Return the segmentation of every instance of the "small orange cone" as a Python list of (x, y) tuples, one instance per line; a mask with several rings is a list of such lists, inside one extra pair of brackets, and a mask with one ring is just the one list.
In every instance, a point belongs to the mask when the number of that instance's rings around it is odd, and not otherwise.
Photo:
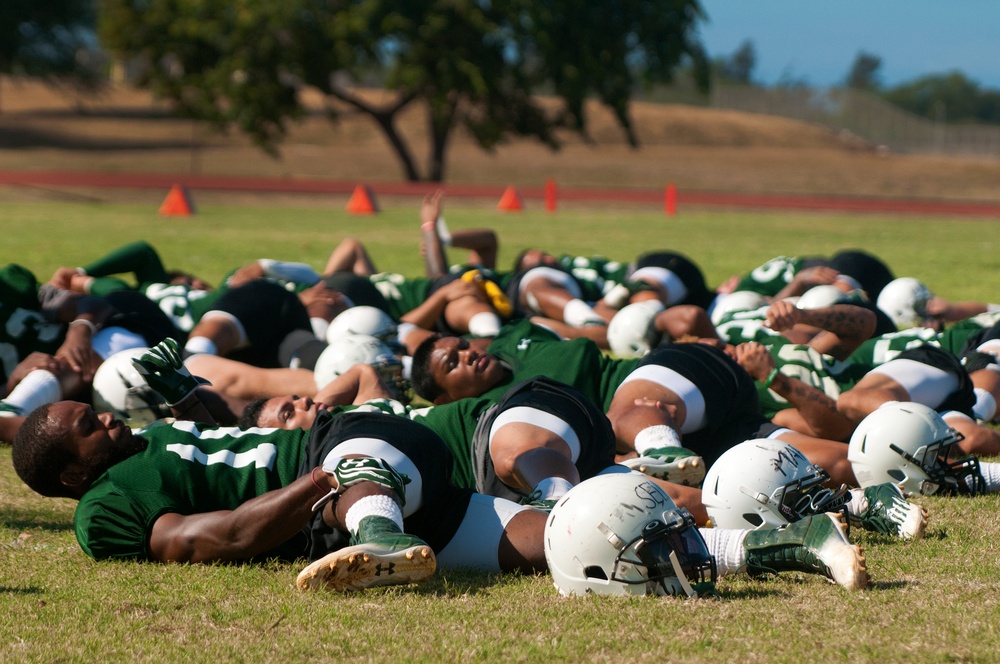
[(667, 216), (675, 216), (677, 212), (677, 194), (675, 185), (671, 183), (666, 186), (665, 193), (665, 212)]
[(521, 211), (523, 207), (522, 199), (517, 189), (512, 186), (508, 186), (504, 192), (497, 206), (498, 211)]
[(370, 189), (366, 186), (358, 184), (355, 188), (346, 206), (346, 211), (352, 214), (373, 214), (379, 211), (377, 205), (375, 204), (374, 197)]
[(550, 212), (556, 211), (557, 207), (557, 189), (555, 181), (552, 179), (548, 179), (545, 183), (544, 191), (545, 205), (545, 209)]
[(181, 184), (174, 184), (161, 205), (159, 209), (159, 214), (163, 216), (192, 216), (195, 212), (194, 207), (187, 190), (185, 186)]

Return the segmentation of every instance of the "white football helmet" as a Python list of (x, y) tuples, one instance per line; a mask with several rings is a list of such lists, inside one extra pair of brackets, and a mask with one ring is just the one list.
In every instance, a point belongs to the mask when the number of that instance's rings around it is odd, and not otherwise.
[(948, 493), (977, 494), (983, 489), (978, 459), (972, 456), (948, 459), (955, 445), (963, 439), (963, 435), (949, 427), (939, 414), (929, 407), (913, 402), (887, 402), (863, 419), (851, 437), (848, 450), (848, 459), (861, 486), (865, 487), (886, 482), (902, 485), (905, 492), (926, 495)]
[(356, 364), (368, 364), (374, 366), (390, 389), (400, 389), (402, 382), (402, 362), (384, 341), (368, 335), (353, 334), (341, 337), (329, 343), (317, 359), (314, 369), (314, 377), (318, 388), (322, 388)]
[(661, 341), (663, 335), (655, 329), (654, 323), (657, 315), (666, 308), (659, 300), (648, 300), (627, 305), (615, 314), (607, 328), (607, 337), (611, 351), (619, 358), (637, 358), (645, 355)]
[(376, 307), (364, 305), (357, 305), (349, 308), (342, 312), (333, 319), (327, 329), (326, 338), (327, 342), (331, 343), (343, 337), (351, 335), (367, 335), (384, 341), (388, 341), (397, 335), (397, 325), (387, 313)]
[(678, 508), (664, 491), (647, 476), (636, 473), (598, 475), (580, 483), (561, 498), (552, 509), (545, 526), (544, 543), (545, 556), (556, 587), (562, 595), (667, 595), (693, 596), (713, 592), (717, 566), (688, 511)]
[(94, 408), (97, 412), (111, 412), (117, 418), (134, 427), (146, 426), (159, 419), (173, 415), (161, 396), (150, 388), (142, 376), (132, 364), (132, 359), (138, 357), (150, 349), (144, 347), (121, 350), (107, 358), (98, 368), (94, 375), (92, 400)]
[(728, 314), (744, 311), (753, 311), (768, 304), (767, 299), (762, 295), (753, 291), (735, 291), (719, 298), (712, 310), (710, 316), (712, 323), (717, 326), (723, 322)]
[(812, 464), (798, 449), (783, 441), (775, 439), (756, 439), (741, 443), (727, 450), (708, 470), (702, 486), (702, 500), (715, 527), (735, 529), (768, 529), (777, 528), (813, 514), (839, 510), (849, 497), (846, 485), (835, 491), (821, 485), (830, 479), (826, 471)]
[(923, 325), (927, 318), (927, 304), (934, 294), (922, 283), (914, 278), (908, 277), (896, 278), (885, 286), (877, 297), (876, 306), (886, 314), (891, 319), (898, 329), (903, 329)]
[(831, 285), (817, 285), (807, 290), (796, 302), (796, 306), (801, 309), (815, 309), (828, 307), (840, 303), (848, 301), (848, 294), (835, 286)]

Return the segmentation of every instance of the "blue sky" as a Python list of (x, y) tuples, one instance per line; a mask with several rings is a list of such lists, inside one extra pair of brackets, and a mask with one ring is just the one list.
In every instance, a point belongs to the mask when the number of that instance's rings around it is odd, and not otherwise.
[(805, 81), (814, 86), (836, 85), (843, 82), (858, 52), (863, 51), (879, 56), (883, 62), (880, 71), (882, 84), (890, 87), (925, 75), (945, 73), (957, 69), (985, 88), (1000, 89), (1000, 0), (700, 0), (709, 20), (700, 25), (699, 35), (712, 58), (731, 55), (747, 38), (753, 42), (758, 57), (753, 78), (766, 84), (774, 84), (783, 77)]

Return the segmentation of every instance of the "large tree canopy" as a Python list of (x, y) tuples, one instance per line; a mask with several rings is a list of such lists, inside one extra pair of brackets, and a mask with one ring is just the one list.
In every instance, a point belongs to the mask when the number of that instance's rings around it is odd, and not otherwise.
[[(694, 63), (701, 88), (708, 88), (708, 65), (694, 28), (703, 15), (697, 0), (412, 0), (405, 2), (382, 0), (101, 0), (101, 34), (104, 45), (119, 58), (140, 58), (149, 65), (142, 83), (164, 98), (174, 101), (182, 114), (224, 126), (236, 125), (266, 149), (273, 151), (291, 121), (303, 113), (298, 92), (307, 85), (368, 115), (381, 129), (398, 156), (406, 179), (422, 179), (408, 142), (396, 124), (400, 112), (414, 104), (424, 105), (429, 119), (430, 149), (424, 175), (429, 180), (443, 179), (448, 141), (458, 126), (467, 129), (483, 149), (490, 150), (511, 135), (534, 137), (554, 148), (559, 145), (553, 131), (561, 125), (586, 134), (585, 99), (593, 97), (612, 109), (633, 146), (636, 142), (628, 111), (631, 96), (640, 86), (670, 81), (675, 68), (686, 59)], [(357, 83), (374, 79), (391, 92), (389, 100), (376, 103), (356, 92)], [(551, 92), (562, 102), (558, 111), (544, 110), (532, 93)]]
[(0, 5), (0, 73), (18, 73), (49, 78), (59, 78), (82, 83), (92, 83), (97, 79), (96, 42), (94, 31), (94, 0), (1, 0)]

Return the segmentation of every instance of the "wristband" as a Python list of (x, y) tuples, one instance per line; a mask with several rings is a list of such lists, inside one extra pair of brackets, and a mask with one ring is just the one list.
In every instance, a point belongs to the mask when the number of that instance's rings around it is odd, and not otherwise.
[(770, 388), (771, 385), (774, 379), (779, 373), (779, 370), (776, 366), (769, 374), (763, 383), (764, 388)]
[(69, 326), (80, 324), (84, 325), (89, 328), (92, 336), (97, 333), (97, 328), (95, 324), (91, 321), (86, 319), (82, 319), (78, 318), (73, 320), (69, 324)]

